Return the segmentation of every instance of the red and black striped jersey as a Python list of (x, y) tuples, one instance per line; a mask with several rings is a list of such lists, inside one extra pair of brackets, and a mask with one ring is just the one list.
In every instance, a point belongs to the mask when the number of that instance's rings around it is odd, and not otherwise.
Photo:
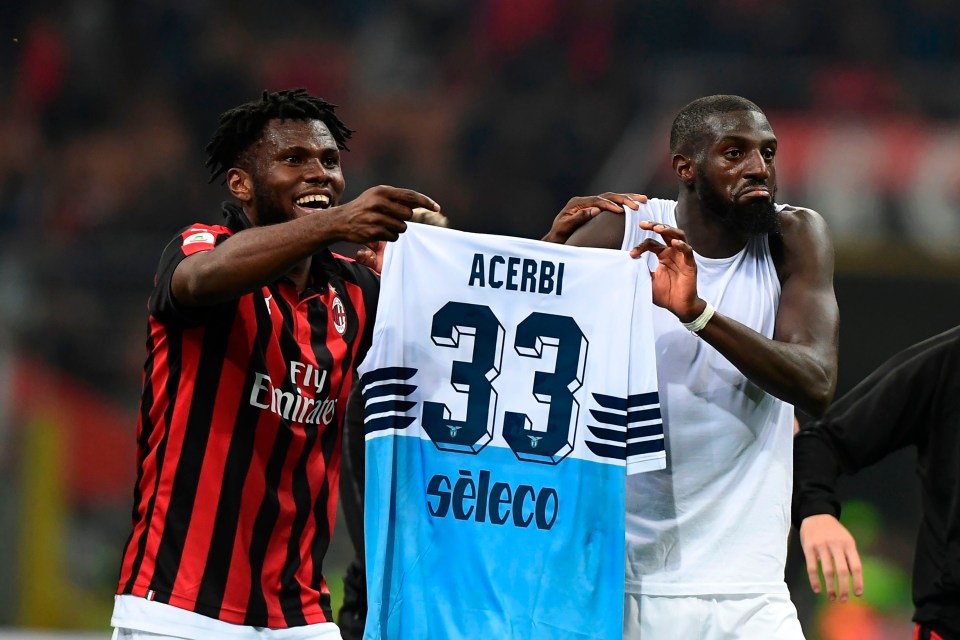
[(184, 309), (171, 297), (170, 282), (177, 264), (193, 252), (212, 249), (243, 227), (240, 209), (227, 205), (228, 226), (193, 225), (183, 230), (164, 250), (149, 303), (148, 342), (138, 426), (138, 475), (134, 493), (133, 529), (122, 558), (118, 593), (141, 596), (235, 624), (279, 628), (332, 621), (329, 592), (322, 573), (322, 562), (332, 534), (336, 510), (342, 423), (355, 368), (369, 346), (380, 279), (368, 268), (326, 250), (314, 256), (309, 287), (301, 293), (285, 278), (227, 303), (200, 309)]

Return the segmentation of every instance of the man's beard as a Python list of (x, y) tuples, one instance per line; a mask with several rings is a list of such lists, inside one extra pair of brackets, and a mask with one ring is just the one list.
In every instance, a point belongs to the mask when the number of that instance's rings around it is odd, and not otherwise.
[(708, 211), (725, 226), (730, 230), (755, 235), (780, 233), (780, 220), (774, 204), (775, 187), (770, 190), (770, 198), (755, 198), (743, 203), (728, 200), (701, 174), (697, 174), (695, 181), (695, 190), (699, 198), (703, 210)]
[(257, 221), (260, 226), (267, 226), (288, 221), (290, 217), (280, 202), (264, 193), (265, 189), (254, 189), (254, 205), (257, 215)]

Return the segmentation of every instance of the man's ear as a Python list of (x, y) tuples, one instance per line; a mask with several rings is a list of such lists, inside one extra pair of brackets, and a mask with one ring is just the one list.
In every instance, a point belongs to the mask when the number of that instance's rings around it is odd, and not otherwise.
[(253, 180), (251, 175), (246, 171), (236, 167), (228, 169), (226, 177), (226, 181), (228, 188), (233, 196), (241, 202), (246, 203), (253, 201)]
[(681, 154), (677, 154), (673, 156), (672, 163), (673, 168), (680, 181), (689, 186), (694, 183), (696, 172), (695, 164), (692, 159)]

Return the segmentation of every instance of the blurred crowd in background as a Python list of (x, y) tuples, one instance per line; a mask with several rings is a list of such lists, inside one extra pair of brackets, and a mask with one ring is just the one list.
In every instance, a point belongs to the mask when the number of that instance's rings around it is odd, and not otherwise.
[[(337, 104), (344, 122), (357, 131), (343, 160), (349, 199), (375, 183), (412, 187), (439, 201), (454, 228), (539, 238), (569, 197), (611, 189), (675, 197), (667, 146), (670, 119), (685, 102), (712, 93), (742, 94), (765, 109), (779, 139), (780, 201), (810, 206), (828, 218), (838, 248), (837, 287), (842, 316), (840, 394), (895, 350), (954, 324), (960, 270), (960, 4), (951, 0), (779, 0), (432, 0), (378, 1), (236, 0), (15, 0), (0, 9), (0, 538), (8, 541), (0, 555), (0, 625), (107, 629), (121, 546), (128, 533), (136, 411), (145, 338), (145, 304), (160, 251), (181, 227), (194, 221), (218, 222), (224, 187), (207, 182), (203, 151), (220, 112), (269, 90), (300, 86)], [(801, 573), (790, 583), (810, 639), (905, 637), (910, 611), (908, 582), (912, 528), (917, 519), (908, 459), (887, 470), (904, 476), (892, 490), (871, 492), (871, 477), (850, 486), (860, 497), (850, 526), (865, 528), (865, 552), (875, 568), (866, 603), (817, 608)], [(332, 588), (350, 552), (329, 555)]]

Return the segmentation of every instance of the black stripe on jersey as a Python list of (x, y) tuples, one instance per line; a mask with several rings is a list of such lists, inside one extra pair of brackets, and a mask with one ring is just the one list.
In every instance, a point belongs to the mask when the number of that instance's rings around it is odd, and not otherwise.
[(418, 404), (414, 401), (400, 400), (387, 400), (385, 401), (370, 403), (366, 405), (365, 415), (374, 415), (387, 412), (394, 413), (404, 413)]
[[(268, 608), (262, 585), (263, 570), (268, 554), (275, 553), (270, 547), (270, 540), (280, 512), (279, 487), (282, 480), (284, 466), (293, 437), (292, 431), (281, 416), (277, 416), (277, 434), (265, 469), (264, 495), (255, 520), (248, 550), (251, 576), (250, 592), (247, 607), (245, 623), (250, 626), (268, 626)], [(288, 337), (295, 333), (295, 311), (278, 292), (273, 297), (280, 310), (283, 327), (279, 334), (284, 337), (280, 346), (285, 364), (293, 355), (299, 360), (299, 345)], [(287, 387), (290, 381), (284, 371), (282, 387)], [(299, 542), (291, 538), (290, 543)], [(284, 606), (285, 619), (288, 614)]]
[(630, 408), (654, 405), (659, 405), (659, 392), (648, 392), (644, 393), (631, 395), (625, 399), (621, 397), (595, 393), (592, 394), (595, 401), (603, 408), (619, 411), (626, 411)]
[[(230, 331), (213, 331), (205, 330), (203, 337), (196, 376), (191, 392), (190, 407), (181, 451), (176, 463), (176, 470), (170, 495), (163, 533), (157, 553), (155, 574), (150, 586), (157, 592), (157, 600), (166, 601), (173, 588), (180, 565), (192, 514), (213, 417), (216, 398), (212, 394), (208, 397), (196, 393), (196, 389), (216, 389), (226, 357)], [(212, 325), (230, 328), (236, 315), (236, 305), (226, 305), (209, 310), (212, 314), (223, 315)]]
[(249, 558), (251, 574), (250, 594), (247, 606), (245, 624), (251, 626), (267, 626), (268, 610), (261, 583), (265, 558), (269, 549), (269, 542), (280, 511), (279, 500), (276, 489), (280, 481), (284, 464), (292, 438), (291, 432), (287, 429), (280, 428), (265, 469), (264, 490), (264, 497), (255, 520), (249, 546)]
[(388, 384), (378, 385), (374, 387), (364, 388), (361, 393), (362, 397), (365, 402), (369, 402), (373, 398), (385, 396), (409, 396), (418, 388), (417, 385), (397, 383), (386, 383)]
[[(223, 491), (219, 498), (211, 537), (211, 541), (197, 598), (198, 605), (212, 609), (208, 614), (217, 617), (226, 593), (226, 585), (232, 562), (234, 545), (242, 507), (242, 491), (251, 466), (255, 447), (256, 428), (233, 431), (225, 462), (220, 486), (237, 488), (232, 491)], [(272, 336), (272, 327), (266, 307), (255, 301), (254, 306), (257, 317), (258, 332), (251, 346), (251, 353), (243, 388), (251, 389), (257, 372), (268, 371), (264, 357)], [(257, 425), (260, 409), (241, 398), (237, 411), (236, 424)], [(258, 576), (251, 576), (256, 581)]]
[(587, 426), (591, 434), (600, 439), (625, 444), (627, 439), (627, 433), (625, 430), (604, 428), (588, 424)]
[[(333, 430), (318, 424), (304, 424), (303, 429), (307, 434), (299, 457), (291, 472), (291, 482), (295, 511), (287, 544), (286, 555), (280, 578), (279, 602), (286, 623), (290, 626), (306, 625), (303, 609), (300, 584), (296, 579), (296, 573), (303, 563), (303, 553), (301, 548), (302, 536), (311, 511), (310, 470), (307, 466), (308, 457), (316, 446), (320, 429)], [(311, 329), (311, 342), (318, 366), (325, 370), (333, 362), (328, 350), (318, 353), (316, 345), (322, 335), (324, 346), (327, 327), (328, 308), (317, 300), (308, 304), (307, 320)], [(299, 344), (285, 333), (281, 346), (285, 361), (302, 360)], [(284, 429), (292, 429), (285, 421), (281, 421)], [(324, 454), (323, 458), (325, 467), (330, 459)], [(318, 529), (317, 533), (325, 538), (326, 532)], [(297, 309), (289, 309), (292, 319)], [(329, 395), (329, 378), (326, 391)], [(322, 398), (322, 391), (317, 395)]]
[(654, 436), (663, 434), (663, 427), (662, 422), (657, 422), (656, 424), (634, 427), (628, 427), (627, 432), (627, 439), (632, 440), (636, 438)]
[(417, 418), (402, 416), (385, 416), (364, 422), (364, 432), (367, 434), (380, 430), (397, 429), (404, 429), (414, 422)]
[(621, 444), (610, 444), (595, 442), (588, 440), (584, 442), (593, 453), (600, 457), (621, 460), (625, 460), (627, 449)]
[(663, 437), (645, 441), (628, 443), (626, 447), (626, 456), (632, 456), (661, 451), (662, 451), (666, 448)]
[[(339, 443), (339, 427), (342, 422), (339, 418), (319, 431), (321, 454), (326, 468), (313, 507), (313, 513), (316, 529), (310, 551), (313, 568), (310, 587), (320, 593), (322, 586), (323, 561), (329, 546), (333, 525), (328, 516), (328, 500), (332, 497), (336, 499), (337, 486), (331, 486), (329, 467)], [(347, 316), (347, 330), (344, 335), (347, 347), (341, 366), (341, 377), (337, 389), (333, 389), (331, 378), (328, 385), (328, 398), (339, 398), (344, 384), (350, 384), (353, 378), (351, 340), (356, 339), (358, 324), (357, 314), (345, 288), (338, 280), (333, 280)], [(333, 357), (327, 345), (329, 313), (325, 306), (309, 310), (309, 322), (314, 331), (312, 335), (313, 350), (317, 362), (332, 370)], [(327, 620), (333, 620), (329, 595), (321, 594), (321, 608)], [(336, 410), (340, 417), (347, 410), (344, 405)]]
[[(604, 442), (585, 440), (585, 443), (593, 453), (601, 457), (616, 459), (626, 459), (627, 457), (664, 450), (663, 428), (659, 406), (659, 395), (656, 391), (642, 394), (636, 394), (625, 398), (594, 393), (592, 395), (597, 404), (612, 411), (588, 410), (593, 419), (607, 426), (586, 425), (591, 434)], [(652, 437), (653, 439), (640, 442), (630, 442), (638, 438)], [(654, 422), (653, 424), (637, 425), (636, 422)], [(639, 407), (647, 408), (630, 411)]]
[[(131, 593), (141, 571), (157, 498), (165, 460), (166, 447), (169, 439), (169, 429), (176, 404), (181, 372), (181, 359), (182, 336), (181, 331), (164, 325), (166, 340), (167, 383), (165, 391), (168, 399), (167, 408), (163, 417), (167, 433), (157, 445), (154, 487), (144, 517), (146, 528), (138, 542), (136, 557), (132, 565), (129, 579), (123, 590), (124, 593)], [(149, 450), (149, 440), (156, 426), (150, 421), (149, 414), (155, 400), (154, 373), (155, 360), (151, 356), (149, 367), (145, 372), (144, 384), (145, 390), (141, 404), (142, 427), (138, 446), (140, 455)], [(148, 345), (148, 353), (154, 354), (154, 346), (151, 341)], [(140, 505), (137, 500), (134, 504), (134, 510)], [(156, 562), (150, 572), (155, 572)], [(142, 464), (138, 465), (142, 474)]]
[(621, 426), (627, 426), (629, 423), (661, 419), (660, 409), (658, 408), (645, 409), (637, 411), (632, 411), (625, 414), (621, 414), (601, 411), (591, 409), (590, 413), (593, 418), (599, 422), (610, 425)]
[(374, 383), (379, 382), (396, 380), (397, 381), (405, 381), (410, 379), (416, 374), (418, 370), (414, 368), (404, 367), (385, 367), (366, 372), (359, 380), (364, 388), (363, 392), (365, 400), (368, 393), (374, 393), (376, 389), (368, 389), (368, 386)]

